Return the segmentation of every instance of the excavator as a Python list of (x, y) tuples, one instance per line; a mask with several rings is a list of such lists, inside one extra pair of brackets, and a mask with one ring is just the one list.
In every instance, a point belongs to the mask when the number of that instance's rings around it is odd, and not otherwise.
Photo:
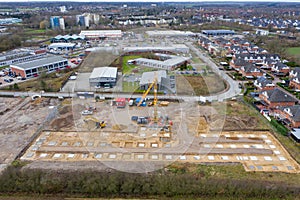
[(101, 128), (101, 129), (106, 127), (106, 123), (104, 121), (100, 121), (95, 118), (91, 116), (87, 116), (89, 117), (85, 117), (84, 121), (87, 122), (91, 120), (91, 121), (95, 122), (96, 127), (97, 129), (100, 128)]

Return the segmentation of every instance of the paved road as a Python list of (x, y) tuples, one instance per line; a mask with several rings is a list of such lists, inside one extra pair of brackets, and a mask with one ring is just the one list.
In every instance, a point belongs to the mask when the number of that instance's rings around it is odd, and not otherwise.
[[(207, 64), (212, 70), (214, 72), (224, 79), (229, 84), (229, 89), (225, 92), (205, 97), (207, 101), (222, 101), (226, 99), (229, 99), (236, 96), (240, 94), (241, 90), (238, 86), (238, 82), (233, 80), (223, 71), (219, 70), (217, 65), (212, 61), (210, 57), (206, 56), (200, 49), (193, 46), (192, 43), (187, 43), (190, 49), (195, 52), (195, 54)], [(0, 96), (15, 96), (13, 97), (20, 96), (32, 96), (37, 94), (46, 97), (65, 97), (63, 98), (72, 97), (76, 97), (78, 93), (70, 92), (43, 92), (45, 93), (39, 92), (20, 92), (4, 91), (0, 91)], [(168, 100), (181, 100), (189, 102), (193, 101), (200, 101), (200, 96), (189, 96), (167, 95), (159, 95), (158, 98)], [(126, 98), (137, 98), (141, 96), (140, 94), (135, 95), (116, 92), (117, 93), (110, 93), (96, 94), (102, 97), (109, 98), (121, 97)], [(147, 98), (153, 98), (153, 95), (148, 95)]]
[(212, 95), (205, 98), (209, 101), (216, 101), (214, 100), (221, 101), (231, 98), (240, 94), (241, 90), (238, 85), (238, 82), (229, 77), (224, 71), (219, 70), (218, 66), (213, 62), (211, 58), (205, 55), (200, 49), (193, 46), (192, 43), (186, 43), (186, 44), (191, 50), (195, 52), (195, 54), (209, 66), (212, 70), (214, 72), (224, 79), (229, 84), (229, 88), (226, 92), (215, 95)]
[[(43, 97), (62, 97), (66, 98), (71, 97), (77, 97), (77, 93), (51, 92), (53, 93), (47, 92), (42, 93), (34, 92), (16, 92), (4, 91), (0, 91), (0, 96), (24, 97), (26, 97), (36, 95), (40, 95)], [(163, 100), (182, 100), (188, 102), (193, 102), (200, 101), (200, 97), (198, 96), (191, 96), (165, 95), (158, 95), (158, 99)], [(141, 97), (141, 94), (111, 93), (105, 93), (101, 94), (95, 94), (95, 96), (103, 97), (108, 98), (114, 98), (118, 97), (123, 98), (137, 98)], [(214, 100), (222, 100), (233, 97), (223, 93), (224, 94), (220, 94), (212, 96), (207, 97), (208, 102), (209, 101)], [(147, 95), (147, 98), (153, 98), (153, 95)]]

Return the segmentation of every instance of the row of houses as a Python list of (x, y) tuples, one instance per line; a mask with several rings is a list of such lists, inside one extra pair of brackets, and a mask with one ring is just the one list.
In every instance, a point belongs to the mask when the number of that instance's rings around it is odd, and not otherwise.
[(274, 76), (285, 76), (289, 75), (289, 80), (285, 82), (288, 86), (296, 91), (300, 90), (300, 68), (295, 68), (291, 70), (290, 67), (285, 64), (286, 61), (281, 59), (278, 54), (270, 54), (265, 50), (245, 40), (235, 37), (230, 39), (216, 38), (213, 40), (203, 37), (199, 39), (199, 45), (211, 52), (211, 46), (215, 46), (223, 51), (224, 51), (223, 56), (231, 57), (230, 66), (232, 68), (247, 78), (255, 78), (253, 83), (258, 93), (257, 101), (259, 105), (259, 109), (264, 112), (267, 110), (269, 114), (282, 121), (294, 128), (300, 128), (300, 105), (297, 105), (299, 101), (292, 95), (278, 86), (271, 80), (266, 77), (265, 70), (269, 70)]
[(270, 26), (272, 26), (277, 29), (286, 29), (290, 27), (295, 27), (299, 29), (300, 25), (300, 21), (296, 19), (286, 19), (278, 18), (272, 19), (264, 17), (251, 17), (253, 18), (242, 20), (241, 19), (240, 24), (246, 24), (251, 26), (263, 28), (267, 28)]

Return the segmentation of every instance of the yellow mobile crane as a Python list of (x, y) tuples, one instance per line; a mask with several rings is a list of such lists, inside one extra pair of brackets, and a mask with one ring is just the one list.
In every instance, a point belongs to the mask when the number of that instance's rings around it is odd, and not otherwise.
[(147, 90), (143, 95), (140, 102), (136, 105), (139, 106), (140, 106), (145, 99), (148, 94), (153, 87), (154, 89), (154, 99), (152, 103), (150, 105), (152, 106), (153, 104), (154, 108), (154, 116), (153, 120), (156, 124), (158, 122), (157, 105), (157, 77), (155, 72), (155, 76), (153, 81), (150, 85)]

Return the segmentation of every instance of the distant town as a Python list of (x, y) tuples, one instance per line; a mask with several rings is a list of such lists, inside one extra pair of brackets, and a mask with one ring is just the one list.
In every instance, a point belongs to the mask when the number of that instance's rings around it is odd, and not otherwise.
[(236, 194), (242, 199), (250, 197), (256, 199), (295, 198), (299, 197), (300, 147), (300, 3), (258, 2), (147, 2), (143, 3), (123, 2), (114, 3), (92, 2), (5, 2), (0, 4), (0, 117), (2, 121), (0, 135), (0, 198), (12, 193), (18, 198), (34, 196), (43, 199), (49, 196), (73, 197), (136, 198), (178, 198), (183, 196), (224, 199)]

